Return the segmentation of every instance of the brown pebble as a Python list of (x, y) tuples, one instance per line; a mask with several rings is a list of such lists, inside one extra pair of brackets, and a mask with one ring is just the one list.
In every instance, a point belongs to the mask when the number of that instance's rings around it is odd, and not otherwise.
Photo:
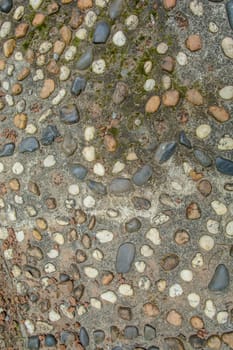
[(45, 203), (48, 209), (55, 209), (57, 207), (56, 200), (55, 198), (51, 197), (50, 197), (46, 199)]
[(193, 328), (198, 329), (202, 329), (204, 328), (204, 324), (203, 320), (199, 317), (198, 316), (194, 316), (190, 318), (190, 323)]
[(194, 181), (198, 181), (204, 177), (203, 173), (200, 173), (196, 171), (193, 169), (189, 172), (189, 175), (192, 179)]
[(116, 104), (120, 104), (126, 99), (129, 94), (129, 90), (128, 85), (121, 81), (117, 83), (112, 97), (114, 103)]
[(118, 316), (123, 319), (129, 321), (132, 319), (132, 312), (130, 308), (128, 307), (121, 307), (121, 305), (118, 309)]
[(176, 90), (169, 90), (165, 92), (162, 97), (162, 101), (165, 106), (172, 107), (177, 105), (179, 101), (180, 95), (179, 97), (179, 92)]
[(156, 304), (152, 303), (147, 303), (143, 305), (143, 311), (145, 315), (150, 317), (154, 317), (158, 316), (160, 311), (159, 310), (159, 309)]
[(36, 224), (38, 228), (42, 230), (46, 230), (48, 227), (47, 221), (43, 218), (37, 218), (36, 220)]
[(54, 80), (50, 79), (45, 79), (44, 84), (40, 92), (40, 98), (45, 99), (49, 97), (53, 92), (55, 89), (55, 85)]
[(19, 129), (25, 129), (27, 125), (27, 121), (28, 119), (26, 114), (22, 113), (18, 114), (16, 114), (14, 118), (14, 125)]
[(6, 62), (5, 61), (1, 59), (0, 62), (0, 71), (3, 71), (4, 70), (6, 66)]
[(209, 196), (212, 191), (212, 187), (211, 183), (207, 180), (202, 180), (197, 184), (197, 188), (202, 195), (206, 197)]
[(145, 108), (145, 112), (148, 113), (152, 113), (156, 112), (159, 108), (161, 101), (160, 102), (160, 97), (158, 96), (153, 96), (151, 97), (150, 97), (146, 104)]
[(88, 227), (88, 228), (90, 231), (93, 230), (96, 224), (96, 217), (93, 215), (92, 215), (89, 222)]
[(28, 63), (32, 64), (34, 61), (35, 55), (33, 50), (29, 48), (28, 48), (25, 54), (25, 59)]
[(16, 46), (16, 42), (15, 39), (10, 39), (6, 41), (3, 45), (3, 51), (6, 58), (7, 56), (7, 58), (11, 56)]
[(187, 231), (182, 229), (175, 231), (174, 239), (175, 241), (178, 245), (183, 245), (189, 242), (190, 238), (190, 237)]
[(60, 68), (55, 60), (52, 59), (48, 64), (47, 67), (48, 72), (52, 74), (58, 74), (60, 72)]
[(198, 106), (202, 105), (204, 101), (202, 96), (198, 90), (194, 89), (189, 89), (186, 94), (186, 99), (191, 103)]
[(46, 16), (45, 15), (41, 13), (37, 13), (34, 17), (32, 23), (32, 25), (36, 27), (37, 26), (39, 26), (43, 24), (45, 20)]
[(18, 179), (14, 178), (8, 181), (10, 182), (8, 183), (11, 190), (15, 191), (19, 191), (20, 187), (20, 184)]
[[(0, 110), (2, 110), (5, 106), (5, 104), (3, 100), (0, 100)], [(6, 118), (6, 116), (0, 115), (0, 121), (4, 121)]]
[(38, 241), (41, 241), (42, 240), (42, 236), (40, 232), (36, 229), (33, 229), (32, 234), (34, 238)]
[(187, 219), (192, 220), (199, 219), (201, 216), (201, 211), (197, 203), (193, 202), (191, 203), (190, 203), (186, 209), (186, 215)]
[(61, 3), (64, 4), (68, 4), (72, 2), (74, 0), (62, 0)]
[(15, 36), (17, 39), (22, 38), (26, 35), (29, 28), (29, 24), (27, 23), (21, 23), (16, 27), (15, 32)]
[(79, 249), (76, 251), (76, 258), (78, 263), (82, 263), (86, 261), (87, 257), (85, 252), (83, 250)]
[(117, 147), (117, 142), (113, 136), (114, 135), (105, 135), (104, 138), (104, 143), (106, 148), (108, 152), (115, 152)]
[(14, 83), (16, 84), (13, 84), (12, 89), (11, 87), (12, 95), (17, 95), (21, 94), (22, 90), (22, 85), (18, 83)]
[(173, 254), (168, 254), (165, 256), (163, 258), (160, 263), (161, 267), (166, 271), (170, 271), (177, 267), (179, 263), (179, 257), (175, 254), (171, 253)]
[(54, 43), (53, 52), (59, 56), (62, 54), (65, 48), (65, 43), (63, 41), (59, 40), (58, 40)]
[(30, 68), (26, 67), (24, 67), (19, 73), (17, 77), (17, 80), (20, 81), (24, 80), (30, 73)]
[(228, 333), (224, 333), (222, 336), (222, 341), (226, 344), (232, 349), (233, 349), (233, 332), (226, 332)]
[(72, 36), (71, 30), (66, 26), (64, 24), (60, 30), (60, 34), (62, 39), (66, 44), (66, 45), (70, 45), (69, 44), (71, 40)]
[(76, 29), (82, 24), (83, 20), (83, 15), (81, 15), (77, 9), (73, 8), (72, 11), (71, 18), (69, 24), (70, 25), (72, 29)]
[(175, 310), (171, 310), (167, 315), (166, 319), (168, 323), (169, 323), (174, 326), (178, 327), (181, 326), (182, 322), (182, 315)]
[(92, 7), (93, 5), (93, 1), (91, 0), (78, 0), (77, 3), (78, 8), (83, 11), (84, 10), (85, 10)]
[(28, 186), (28, 190), (32, 193), (38, 196), (40, 196), (40, 191), (39, 187), (35, 182), (29, 181)]
[(90, 236), (88, 234), (84, 234), (82, 237), (81, 241), (83, 246), (85, 247), (83, 248), (89, 249), (91, 248), (92, 242)]
[(222, 107), (214, 106), (210, 106), (208, 109), (208, 113), (218, 121), (222, 123), (223, 122), (225, 122), (229, 120), (230, 116), (227, 110)]
[(166, 10), (170, 10), (176, 6), (176, 0), (163, 0), (163, 5)]
[(220, 338), (218, 337), (220, 336), (215, 335), (211, 335), (207, 340), (207, 344), (209, 348), (215, 350), (219, 350), (221, 347), (222, 343)]
[(78, 208), (75, 212), (75, 219), (76, 223), (80, 225), (81, 224), (85, 223), (87, 219), (87, 215), (86, 214), (83, 210), (79, 209)]
[(165, 350), (165, 349), (168, 350), (185, 350), (185, 348), (181, 340), (177, 338), (173, 337), (169, 337), (164, 339), (165, 345), (163, 348)]
[(109, 271), (105, 271), (102, 276), (102, 277), (101, 281), (103, 285), (109, 285), (112, 281), (114, 277), (113, 273)]
[(162, 62), (161, 67), (164, 71), (171, 72), (174, 70), (175, 66), (175, 62), (174, 58), (170, 56), (167, 56), (163, 58)]
[(189, 50), (193, 52), (196, 51), (200, 50), (202, 47), (201, 37), (199, 35), (193, 34), (195, 35), (190, 35), (186, 41), (186, 46)]
[(55, 13), (59, 10), (59, 4), (54, 1), (53, 2), (49, 4), (48, 3), (47, 10), (48, 15), (51, 15)]

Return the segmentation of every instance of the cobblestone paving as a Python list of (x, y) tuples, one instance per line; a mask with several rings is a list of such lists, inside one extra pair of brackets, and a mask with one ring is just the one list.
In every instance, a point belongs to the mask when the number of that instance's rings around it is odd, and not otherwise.
[(0, 0), (0, 251), (0, 349), (13, 350), (29, 349), (90, 350), (150, 350), (233, 349), (233, 298), (232, 294), (233, 224), (233, 125), (231, 115), (233, 111), (233, 0), (56, 0)]

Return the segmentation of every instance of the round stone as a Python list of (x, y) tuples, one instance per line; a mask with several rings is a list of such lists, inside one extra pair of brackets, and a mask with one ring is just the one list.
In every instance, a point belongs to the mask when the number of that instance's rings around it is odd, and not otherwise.
[(219, 89), (219, 95), (222, 99), (227, 100), (229, 100), (233, 98), (233, 86), (227, 86), (223, 87), (220, 91)]
[(95, 12), (90, 10), (91, 11), (88, 11), (84, 19), (84, 21), (87, 27), (89, 28), (93, 27), (97, 19), (97, 16)]
[(214, 34), (218, 32), (219, 29), (217, 25), (215, 24), (217, 23), (211, 22), (210, 22), (208, 27), (210, 32)]
[(221, 311), (217, 313), (217, 320), (219, 324), (224, 324), (228, 322), (228, 318), (229, 316), (227, 311)]
[(232, 236), (233, 238), (233, 221), (229, 221), (226, 226), (226, 235), (231, 238)]
[(177, 283), (173, 284), (169, 289), (169, 296), (173, 298), (176, 297), (177, 297), (183, 294), (183, 289), (181, 285)]
[(131, 285), (124, 283), (120, 285), (118, 289), (118, 291), (121, 295), (128, 296), (132, 296), (133, 294), (133, 290), (131, 286)]
[(45, 272), (48, 273), (52, 273), (56, 271), (56, 269), (55, 265), (51, 263), (47, 263), (44, 267)]
[(137, 16), (135, 15), (131, 15), (127, 17), (125, 21), (125, 24), (129, 31), (130, 30), (135, 30), (137, 27), (139, 23), (139, 20)]
[(62, 234), (58, 232), (56, 232), (52, 234), (53, 241), (60, 245), (63, 245), (64, 243), (64, 238)]
[(103, 176), (105, 175), (105, 170), (104, 166), (100, 163), (96, 163), (93, 168), (93, 172), (97, 175), (102, 177)]
[(117, 298), (116, 294), (112, 291), (107, 291), (101, 294), (101, 299), (103, 299), (105, 301), (112, 303), (116, 303), (117, 299)]
[(230, 37), (225, 37), (222, 41), (221, 43), (222, 49), (224, 53), (227, 57), (232, 59), (233, 57), (233, 39)]
[(163, 75), (162, 78), (162, 84), (164, 89), (166, 90), (170, 89), (172, 83), (171, 78), (167, 75)]
[(211, 219), (208, 219), (207, 222), (207, 229), (209, 233), (214, 234), (218, 234), (219, 232), (219, 222), (215, 220)]
[(84, 147), (84, 148), (82, 152), (82, 154), (86, 161), (87, 160), (89, 162), (90, 162), (94, 161), (96, 157), (95, 156), (95, 150), (94, 146), (88, 146)]
[(165, 54), (168, 50), (168, 45), (166, 43), (162, 42), (163, 43), (158, 44), (156, 50), (157, 48), (157, 52), (160, 54)]
[(143, 255), (145, 257), (149, 257), (153, 255), (154, 252), (152, 248), (148, 245), (143, 245), (140, 250), (142, 256)]
[(84, 273), (85, 273), (87, 277), (92, 278), (96, 278), (98, 275), (98, 270), (92, 267), (85, 267), (84, 269)]
[(95, 61), (93, 61), (92, 66), (92, 71), (97, 74), (103, 74), (105, 70), (106, 66), (105, 60), (103, 59), (99, 59)]
[(208, 299), (209, 300), (206, 300), (204, 312), (207, 317), (211, 319), (213, 319), (216, 313), (216, 308), (212, 300)]
[(151, 61), (146, 61), (144, 64), (144, 70), (145, 74), (149, 74), (151, 72), (152, 68), (153, 65)]
[(86, 208), (92, 208), (94, 207), (96, 202), (94, 198), (95, 197), (89, 196), (88, 196), (84, 198), (83, 203)]
[(209, 251), (213, 249), (215, 243), (213, 238), (212, 237), (207, 235), (203, 235), (199, 240), (199, 244), (201, 248), (207, 251)]
[(86, 40), (88, 35), (88, 33), (86, 29), (84, 28), (79, 28), (81, 29), (77, 30), (76, 35), (75, 33), (76, 38), (82, 40)]
[(126, 38), (125, 34), (121, 31), (117, 31), (113, 36), (112, 41), (113, 39), (113, 42), (116, 46), (121, 47), (125, 45), (126, 43)]
[(78, 195), (80, 191), (79, 188), (80, 187), (76, 184), (72, 184), (71, 186), (70, 184), (68, 190), (69, 194), (74, 195)]
[(149, 278), (146, 276), (142, 276), (139, 280), (138, 284), (139, 288), (145, 290), (149, 290), (151, 286), (151, 282)]
[(176, 57), (176, 59), (177, 63), (181, 66), (183, 66), (187, 65), (188, 61), (187, 55), (185, 53), (181, 52), (179, 52)]
[(12, 170), (12, 172), (17, 175), (19, 175), (23, 173), (24, 169), (23, 165), (19, 162), (17, 162), (13, 165)]
[(136, 269), (139, 273), (143, 273), (145, 271), (146, 265), (144, 261), (136, 261), (135, 264)]
[(56, 160), (54, 156), (55, 155), (49, 155), (44, 159), (43, 163), (44, 167), (51, 167), (55, 165), (56, 164)]
[(203, 139), (209, 136), (211, 132), (211, 127), (207, 124), (202, 124), (197, 127), (196, 132), (197, 137), (200, 137), (198, 138)]
[(185, 269), (180, 272), (180, 276), (182, 279), (183, 280), (186, 282), (191, 282), (193, 278), (193, 274), (191, 270)]
[(147, 91), (152, 91), (154, 89), (155, 85), (155, 80), (153, 79), (147, 79), (144, 85), (144, 90)]
[(187, 298), (190, 306), (194, 308), (196, 308), (200, 303), (200, 296), (196, 293), (191, 293), (189, 294), (188, 294)]
[(159, 232), (157, 228), (151, 228), (146, 234), (146, 238), (150, 240), (154, 245), (160, 245), (161, 243), (160, 233)]
[(84, 133), (84, 137), (86, 141), (90, 141), (94, 139), (95, 135), (95, 130), (94, 126), (89, 126), (85, 128)]
[(227, 212), (227, 207), (221, 202), (217, 200), (211, 202), (211, 206), (217, 215), (221, 216), (226, 214)]

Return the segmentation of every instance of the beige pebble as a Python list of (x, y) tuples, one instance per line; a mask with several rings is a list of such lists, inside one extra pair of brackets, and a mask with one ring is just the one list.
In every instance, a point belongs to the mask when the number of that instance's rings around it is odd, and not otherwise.
[(46, 79), (44, 82), (44, 84), (40, 92), (40, 98), (45, 99), (49, 97), (53, 92), (55, 89), (55, 85), (54, 80), (50, 79)]
[(175, 310), (171, 310), (167, 315), (166, 319), (168, 323), (169, 323), (174, 326), (179, 327), (181, 326), (182, 322), (183, 318), (182, 320), (182, 315), (178, 312)]
[(226, 214), (227, 212), (227, 208), (224, 203), (221, 202), (217, 200), (215, 200), (211, 202), (211, 206), (217, 215), (221, 216)]
[(213, 249), (215, 243), (214, 239), (210, 236), (206, 235), (203, 235), (199, 240), (199, 244), (202, 249), (206, 251), (209, 251)]
[(196, 129), (196, 133), (197, 137), (200, 137), (198, 138), (203, 139), (209, 136), (211, 132), (211, 128), (210, 125), (206, 124), (203, 124), (199, 125)]

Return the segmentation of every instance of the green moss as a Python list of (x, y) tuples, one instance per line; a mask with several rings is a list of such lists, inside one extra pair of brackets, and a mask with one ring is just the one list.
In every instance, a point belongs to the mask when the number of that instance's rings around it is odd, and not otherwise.
[(80, 42), (81, 40), (76, 37), (72, 40), (72, 45), (78, 48), (80, 44)]
[(118, 136), (119, 132), (120, 131), (116, 128), (113, 127), (108, 130), (110, 134), (111, 133), (114, 137), (115, 135), (115, 137)]

